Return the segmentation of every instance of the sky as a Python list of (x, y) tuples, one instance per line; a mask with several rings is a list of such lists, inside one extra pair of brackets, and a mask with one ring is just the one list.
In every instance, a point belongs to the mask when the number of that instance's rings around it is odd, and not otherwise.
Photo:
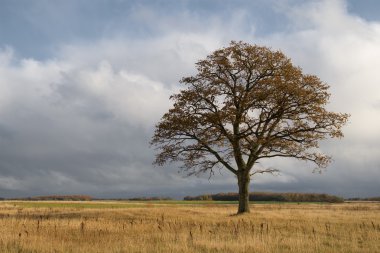
[(281, 169), (280, 176), (260, 175), (252, 179), (250, 191), (302, 192), (328, 193), (346, 197), (371, 197), (380, 195), (380, 2), (376, 0), (323, 0), (319, 1), (285, 0), (281, 1), (269, 0), (155, 0), (53, 0), (0, 0), (0, 197), (21, 197), (60, 194), (86, 194), (100, 198), (124, 198), (144, 196), (166, 196), (178, 198), (188, 195), (237, 191), (237, 179), (226, 170), (219, 171), (210, 180), (207, 175), (191, 178), (178, 171), (178, 165), (172, 164), (161, 167), (152, 166), (155, 152), (149, 145), (155, 125), (171, 105), (168, 97), (181, 89), (180, 78), (197, 73), (194, 64), (215, 50), (228, 45), (231, 40), (266, 46), (283, 52), (306, 73), (316, 75), (331, 86), (329, 110), (352, 114), (344, 130), (345, 138), (321, 141), (321, 149), (333, 157), (333, 162), (321, 173), (313, 173), (313, 165), (291, 159), (271, 159), (259, 165)]

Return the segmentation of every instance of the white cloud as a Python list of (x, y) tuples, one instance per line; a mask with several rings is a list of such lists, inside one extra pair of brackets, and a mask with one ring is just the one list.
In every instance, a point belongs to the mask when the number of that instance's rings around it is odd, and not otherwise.
[[(344, 177), (347, 186), (356, 181), (367, 181), (378, 177), (380, 172), (380, 150), (379, 146), (380, 138), (380, 110), (374, 106), (380, 99), (380, 79), (378, 68), (380, 64), (380, 22), (369, 22), (348, 13), (345, 1), (333, 1), (309, 2), (289, 11), (293, 29), (289, 31), (271, 35), (261, 40), (277, 48), (280, 48), (308, 73), (316, 74), (324, 81), (331, 85), (330, 91), (332, 95), (328, 107), (335, 111), (350, 113), (351, 115), (348, 125), (344, 128), (345, 136), (343, 140), (323, 142), (322, 148), (328, 153), (332, 154), (335, 160), (325, 174), (327, 178), (323, 176), (326, 181), (336, 180), (338, 186), (345, 185), (338, 183)], [(357, 191), (361, 191), (360, 187), (366, 188), (358, 182)], [(352, 194), (356, 190), (346, 191)]]
[(283, 4), (278, 11), (288, 14), (290, 20), (287, 31), (259, 37), (253, 34), (256, 24), (247, 22), (248, 10), (235, 10), (231, 18), (213, 17), (206, 19), (199, 17), (186, 23), (185, 17), (172, 27), (172, 18), (158, 19), (156, 14), (148, 11), (138, 17), (159, 26), (158, 33), (148, 39), (119, 36), (87, 42), (60, 45), (55, 55), (46, 60), (26, 59), (16, 56), (11, 47), (0, 48), (0, 187), (10, 190), (32, 190), (37, 194), (58, 187), (57, 191), (73, 190), (79, 192), (95, 192), (100, 184), (103, 193), (139, 191), (178, 193), (188, 194), (185, 190), (194, 192), (230, 189), (235, 189), (236, 179), (226, 172), (208, 182), (207, 178), (182, 178), (173, 166), (166, 168), (153, 168), (151, 164), (154, 154), (148, 145), (154, 125), (170, 105), (168, 96), (179, 89), (178, 79), (195, 72), (194, 63), (215, 49), (226, 46), (231, 39), (263, 44), (281, 49), (308, 73), (316, 74), (331, 85), (331, 109), (352, 114), (350, 122), (345, 129), (346, 139), (323, 142), (322, 148), (334, 156), (335, 161), (323, 175), (311, 175), (312, 167), (303, 163), (273, 160), (263, 164), (283, 170), (280, 177), (257, 177), (253, 182), (253, 190), (256, 182), (263, 189), (280, 189), (273, 186), (278, 183), (282, 189), (318, 189), (318, 184), (323, 185), (322, 190), (337, 192), (336, 185), (347, 190), (357, 181), (362, 194), (379, 189), (376, 180), (379, 175), (380, 110), (378, 105), (380, 100), (378, 67), (380, 63), (380, 23), (369, 22), (348, 13), (344, 1), (322, 1), (303, 4), (296, 7)]
[(366, 21), (358, 17), (347, 13), (345, 2), (337, 0), (307, 3), (290, 12), (290, 17), (296, 30), (275, 34), (263, 39), (270, 44), (285, 51), (291, 57), (296, 64), (302, 66), (306, 72), (316, 74), (332, 86), (330, 90), (332, 94), (330, 108), (337, 111), (346, 112), (351, 114), (350, 122), (346, 128), (347, 138), (355, 137), (374, 138), (379, 138), (380, 120), (380, 111), (373, 107), (380, 98), (380, 77), (377, 72), (380, 64), (380, 23)]
[[(6, 185), (5, 179), (0, 181), (0, 186), (14, 192), (30, 190), (37, 194), (45, 194), (62, 191), (75, 192), (92, 192), (97, 195), (106, 192), (135, 192), (158, 188), (171, 189), (184, 184), (178, 182), (187, 182), (192, 185), (191, 180), (182, 180), (178, 177), (176, 169), (153, 168), (154, 153), (149, 147), (149, 140), (153, 133), (153, 127), (170, 105), (169, 96), (178, 89), (177, 83), (180, 77), (194, 71), (194, 62), (212, 50), (217, 40), (209, 36), (186, 34), (171, 34), (150, 42), (138, 42), (130, 41), (125, 38), (94, 42), (92, 46), (76, 45), (64, 46), (56, 57), (42, 61), (34, 59), (17, 58), (10, 47), (0, 52), (1, 63), (0, 68), (0, 86), (2, 98), (0, 110), (0, 151), (1, 175), (5, 175), (7, 179), (12, 178)], [(14, 188), (13, 181), (23, 188)], [(102, 184), (102, 192), (95, 189)], [(200, 184), (210, 183), (201, 179)], [(172, 177), (177, 179), (168, 181)]]

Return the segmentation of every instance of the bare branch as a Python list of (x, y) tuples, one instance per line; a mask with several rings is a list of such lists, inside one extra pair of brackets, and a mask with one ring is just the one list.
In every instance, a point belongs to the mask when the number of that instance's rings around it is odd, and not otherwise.
[(280, 171), (280, 170), (272, 168), (270, 168), (266, 169), (256, 170), (251, 173), (250, 172), (250, 176), (253, 176), (257, 174), (261, 174), (268, 173), (274, 175), (278, 174)]

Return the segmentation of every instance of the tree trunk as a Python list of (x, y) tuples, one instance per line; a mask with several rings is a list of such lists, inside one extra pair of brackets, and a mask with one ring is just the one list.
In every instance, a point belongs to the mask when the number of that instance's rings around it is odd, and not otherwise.
[(242, 174), (238, 176), (239, 196), (239, 201), (238, 214), (247, 213), (251, 212), (250, 211), (249, 204), (249, 187), (250, 179), (249, 175), (245, 175), (244, 173), (240, 173)]

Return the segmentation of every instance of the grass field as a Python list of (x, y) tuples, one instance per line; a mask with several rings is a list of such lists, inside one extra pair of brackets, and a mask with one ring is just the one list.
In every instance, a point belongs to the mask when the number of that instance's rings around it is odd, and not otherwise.
[(137, 202), (115, 201), (69, 202), (45, 202), (1, 201), (0, 206), (0, 252), (16, 252), (21, 253), (44, 252), (150, 252), (300, 252), (342, 252), (346, 253), (366, 252), (371, 253), (380, 252), (380, 203), (309, 204), (285, 203), (252, 204), (251, 214), (234, 216), (237, 208), (235, 202), (189, 202), (175, 201)]

